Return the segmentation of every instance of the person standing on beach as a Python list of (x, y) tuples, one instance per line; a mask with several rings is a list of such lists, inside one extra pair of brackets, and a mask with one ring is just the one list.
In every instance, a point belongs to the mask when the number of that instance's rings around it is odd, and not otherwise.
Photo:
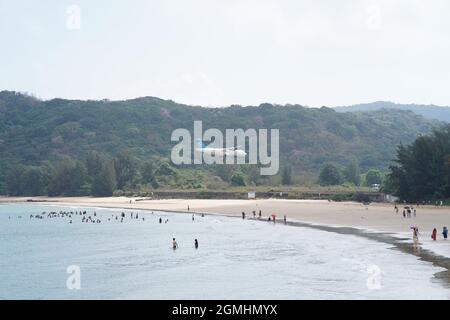
[(159, 222), (161, 225), (162, 222), (162, 218), (159, 218)]
[(173, 245), (173, 250), (176, 250), (178, 247), (178, 243), (177, 243), (175, 238), (173, 238), (172, 247)]
[(259, 211), (259, 219), (261, 219), (262, 215), (262, 213), (260, 209)]
[(286, 226), (287, 222), (287, 218), (285, 214), (284, 216), (284, 223)]
[(399, 210), (398, 208), (396, 204), (394, 209), (396, 213), (397, 215)]
[(198, 241), (196, 238), (194, 242), (195, 249), (198, 249), (199, 246)]
[(445, 241), (446, 239), (447, 241), (448, 234), (448, 230), (446, 226), (444, 226), (443, 229), (442, 233)]
[(242, 218), (244, 221), (245, 217), (245, 212), (242, 212)]
[(190, 210), (190, 206), (188, 204), (187, 209), (189, 213)]
[(193, 213), (192, 217), (192, 221), (195, 221), (195, 218)]
[(433, 241), (436, 241), (437, 231), (437, 230), (435, 227), (432, 232), (431, 239), (432, 237)]
[(403, 217), (406, 218), (406, 212), (407, 211), (403, 210)]

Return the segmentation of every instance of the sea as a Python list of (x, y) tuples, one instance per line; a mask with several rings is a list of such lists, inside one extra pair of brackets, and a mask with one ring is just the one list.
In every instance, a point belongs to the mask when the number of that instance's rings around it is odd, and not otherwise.
[[(204, 216), (181, 213), (46, 205), (32, 203), (28, 204), (0, 204), (0, 299), (186, 299), (262, 299), (269, 300), (292, 299), (450, 299), (450, 290), (435, 278), (435, 274), (444, 270), (413, 255), (402, 252), (388, 244), (354, 235), (340, 234), (306, 227), (290, 226), (270, 222), (213, 215)], [(178, 242), (178, 249), (172, 250), (173, 237)], [(89, 216), (97, 222), (81, 222)], [(196, 238), (200, 244), (197, 250), (193, 244)], [(69, 214), (57, 216), (59, 212), (73, 212)], [(55, 212), (54, 217), (49, 217), (49, 212)], [(120, 219), (123, 211), (125, 219)]]

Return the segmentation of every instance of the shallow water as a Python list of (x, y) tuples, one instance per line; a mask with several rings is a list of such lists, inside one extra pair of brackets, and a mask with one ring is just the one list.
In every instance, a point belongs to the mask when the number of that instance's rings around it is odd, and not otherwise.
[[(126, 218), (122, 224), (111, 217), (119, 214), (122, 210), (44, 206), (35, 204), (9, 204), (0, 207), (0, 298), (5, 299), (299, 299), (446, 299), (450, 297), (450, 291), (433, 278), (433, 274), (443, 270), (414, 256), (390, 249), (388, 244), (353, 236), (302, 227), (275, 225), (271, 223), (215, 216), (197, 217), (193, 222), (190, 215), (135, 211), (147, 220), (130, 220), (130, 210), (125, 210)], [(38, 220), (29, 218), (30, 214), (60, 210), (71, 211), (87, 210), (90, 216), (95, 210), (102, 224), (81, 223), (81, 216), (72, 216), (73, 224), (69, 224), (69, 217)], [(79, 266), (81, 273), (81, 290), (68, 290), (66, 283), (68, 277), (67, 268), (72, 265)], [(174, 252), (170, 246), (173, 236), (181, 247)], [(158, 224), (159, 217), (170, 220), (167, 224)], [(195, 251), (194, 238), (199, 239), (200, 249)]]

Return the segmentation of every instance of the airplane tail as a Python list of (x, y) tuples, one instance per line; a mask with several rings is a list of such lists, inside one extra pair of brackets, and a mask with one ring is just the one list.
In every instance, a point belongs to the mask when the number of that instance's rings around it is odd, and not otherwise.
[(204, 149), (206, 147), (204, 143), (203, 143), (201, 139), (196, 139), (196, 147), (199, 149)]

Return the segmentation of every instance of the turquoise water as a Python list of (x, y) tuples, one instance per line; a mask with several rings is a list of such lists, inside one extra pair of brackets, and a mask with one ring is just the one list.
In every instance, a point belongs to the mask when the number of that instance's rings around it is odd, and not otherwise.
[[(196, 217), (193, 222), (191, 215), (138, 211), (140, 220), (130, 219), (130, 210), (124, 210), (126, 217), (123, 223), (113, 218), (123, 210), (59, 207), (32, 204), (9, 204), (0, 206), (0, 299), (376, 299), (446, 299), (450, 297), (449, 291), (433, 280), (433, 274), (442, 270), (413, 256), (389, 249), (388, 245), (350, 235), (340, 235), (331, 232), (216, 216)], [(69, 224), (70, 218), (30, 219), (29, 215), (61, 210), (68, 211), (86, 210), (91, 217), (96, 212), (102, 224), (82, 223), (80, 216), (72, 216), (73, 223)], [(68, 266), (78, 266), (80, 271), (80, 290), (72, 290), (67, 287), (67, 279), (72, 275), (67, 273)], [(179, 249), (175, 251), (171, 248), (173, 236), (178, 240)], [(199, 239), (200, 249), (194, 249), (194, 238)], [(170, 222), (160, 224), (159, 217)]]

